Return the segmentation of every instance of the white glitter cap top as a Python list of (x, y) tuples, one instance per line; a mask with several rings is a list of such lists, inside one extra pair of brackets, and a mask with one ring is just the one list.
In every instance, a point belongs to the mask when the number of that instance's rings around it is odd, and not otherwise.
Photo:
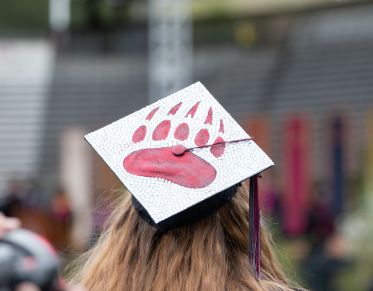
[(207, 90), (201, 83), (197, 82), (183, 89), (85, 136), (87, 140), (144, 208), (156, 224), (163, 221), (266, 169), (273, 165), (272, 161)]

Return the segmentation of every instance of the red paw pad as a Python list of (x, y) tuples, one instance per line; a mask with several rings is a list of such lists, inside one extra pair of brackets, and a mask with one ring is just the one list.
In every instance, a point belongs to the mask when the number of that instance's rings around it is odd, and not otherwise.
[(147, 126), (143, 125), (136, 129), (137, 130), (133, 133), (132, 140), (135, 144), (136, 143), (143, 141), (146, 135), (146, 127)]
[(170, 130), (171, 124), (170, 120), (165, 120), (158, 124), (158, 125), (155, 129), (152, 136), (152, 139), (155, 141), (163, 140), (167, 138)]
[(211, 145), (210, 152), (217, 158), (223, 155), (225, 148), (225, 142), (223, 138), (219, 137), (217, 137), (217, 138), (212, 146)]
[(174, 137), (179, 140), (183, 141), (187, 139), (189, 135), (189, 127), (187, 123), (182, 123), (176, 128), (175, 132)]
[(123, 164), (124, 168), (131, 174), (144, 177), (152, 177), (161, 178), (182, 186), (189, 188), (203, 188), (214, 182), (216, 175), (216, 169), (204, 160), (190, 152), (185, 152), (182, 156), (173, 155), (171, 147), (166, 147), (164, 148), (160, 148), (144, 149), (133, 152), (124, 159)]
[(201, 129), (197, 134), (194, 141), (197, 146), (199, 147), (207, 145), (209, 138), (209, 133), (207, 129)]

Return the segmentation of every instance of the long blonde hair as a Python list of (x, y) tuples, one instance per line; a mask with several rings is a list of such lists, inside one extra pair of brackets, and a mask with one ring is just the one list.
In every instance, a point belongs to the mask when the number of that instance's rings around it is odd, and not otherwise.
[(194, 224), (172, 230), (165, 233), (160, 233), (141, 218), (132, 206), (130, 195), (123, 195), (112, 215), (107, 229), (100, 237), (97, 244), (83, 258), (83, 265), (74, 277), (74, 281), (90, 291), (170, 291), (193, 291), (197, 290), (218, 291), (243, 290), (291, 290), (272, 253), (269, 237), (262, 227), (261, 232), (261, 274), (260, 279), (256, 279), (250, 266), (248, 254), (248, 193), (245, 186), (241, 186), (233, 199), (214, 214)]

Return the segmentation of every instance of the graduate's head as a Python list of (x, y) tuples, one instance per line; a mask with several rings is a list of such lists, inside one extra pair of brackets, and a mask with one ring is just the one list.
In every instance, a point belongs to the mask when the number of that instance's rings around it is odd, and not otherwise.
[(181, 290), (185, 291), (206, 290), (274, 290), (288, 290), (287, 280), (279, 268), (273, 255), (268, 234), (262, 227), (260, 234), (261, 248), (261, 269), (260, 278), (257, 278), (251, 266), (248, 251), (249, 240), (248, 205), (247, 188), (243, 185), (236, 190), (237, 194), (228, 202), (214, 213), (198, 221), (186, 226), (182, 226), (166, 231), (160, 231), (155, 227), (146, 222), (132, 205), (130, 194), (124, 194), (116, 204), (115, 209), (109, 221), (107, 230), (103, 233), (95, 247), (85, 255), (83, 267), (77, 275), (75, 280), (91, 291), (111, 290)]
[[(258, 289), (262, 286), (278, 285), (286, 289), (284, 278), (274, 262), (266, 234), (260, 230), (260, 224), (257, 176), (264, 170), (273, 165), (272, 161), (228, 113), (200, 83), (196, 83), (111, 124), (85, 136), (87, 140), (116, 174), (130, 192), (117, 207), (108, 230), (93, 251), (83, 271), (83, 283), (92, 290), (227, 290)], [(249, 179), (250, 191), (243, 186), (244, 181)]]

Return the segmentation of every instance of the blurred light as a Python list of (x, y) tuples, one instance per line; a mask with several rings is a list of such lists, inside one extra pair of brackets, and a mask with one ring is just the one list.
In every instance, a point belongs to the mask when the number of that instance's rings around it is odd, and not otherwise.
[(243, 46), (248, 47), (254, 44), (257, 38), (257, 35), (256, 30), (253, 24), (249, 22), (241, 22), (237, 24), (236, 24), (234, 28), (234, 35), (235, 39), (239, 44)]
[(49, 22), (51, 30), (55, 31), (60, 32), (67, 30), (69, 26), (70, 22), (70, 0), (49, 0)]

